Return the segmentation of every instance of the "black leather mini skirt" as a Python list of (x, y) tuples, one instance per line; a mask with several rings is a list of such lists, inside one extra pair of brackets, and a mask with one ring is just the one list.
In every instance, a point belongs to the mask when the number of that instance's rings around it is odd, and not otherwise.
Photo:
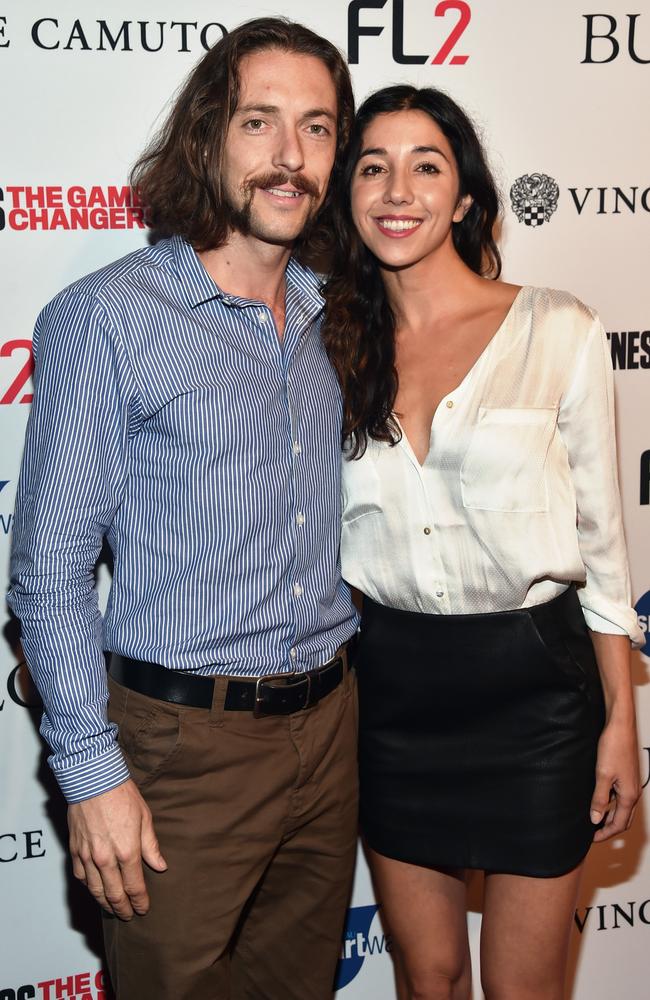
[(589, 814), (594, 786), (597, 742), (604, 723), (603, 694), (593, 648), (574, 586), (550, 602), (527, 609), (488, 614), (454, 616), (413, 613), (385, 607), (365, 598), (357, 659), (360, 707), (361, 826), (368, 845), (382, 855), (422, 866), (483, 869), (488, 871), (547, 877), (565, 873), (583, 860), (595, 832)]

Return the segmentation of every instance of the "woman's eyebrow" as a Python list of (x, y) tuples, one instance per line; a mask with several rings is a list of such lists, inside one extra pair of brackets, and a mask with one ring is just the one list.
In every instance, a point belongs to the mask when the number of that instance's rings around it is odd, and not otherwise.
[[(448, 158), (440, 148), (434, 145), (419, 145), (412, 147), (411, 152), (417, 154), (435, 153), (441, 156), (448, 162)], [(365, 156), (383, 156), (387, 155), (387, 150), (382, 147), (369, 147), (362, 150), (359, 155), (359, 159)]]
[(444, 152), (438, 147), (434, 145), (422, 145), (413, 147), (412, 152), (420, 154), (425, 153), (434, 153), (438, 154), (448, 161), (448, 159)]

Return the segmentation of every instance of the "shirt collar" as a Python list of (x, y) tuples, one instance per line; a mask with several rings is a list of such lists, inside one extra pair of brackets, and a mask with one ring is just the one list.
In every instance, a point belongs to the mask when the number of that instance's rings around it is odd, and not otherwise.
[[(259, 300), (253, 300), (234, 295), (220, 288), (203, 266), (192, 246), (180, 236), (175, 236), (171, 238), (171, 249), (177, 273), (184, 285), (188, 299), (192, 307), (196, 307), (214, 299), (219, 299), (227, 304), (242, 307), (259, 304)], [(286, 274), (287, 286), (293, 290), (309, 314), (314, 318), (324, 307), (324, 299), (320, 293), (321, 281), (315, 273), (291, 257), (288, 263)]]

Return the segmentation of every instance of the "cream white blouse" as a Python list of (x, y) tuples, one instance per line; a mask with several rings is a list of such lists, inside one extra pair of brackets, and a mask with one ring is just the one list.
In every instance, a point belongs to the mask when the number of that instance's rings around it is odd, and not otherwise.
[(509, 610), (547, 602), (575, 581), (587, 624), (593, 631), (628, 634), (636, 646), (646, 642), (632, 606), (616, 470), (612, 368), (604, 330), (595, 313), (567, 292), (524, 286), (518, 294), (504, 322), (460, 385), (440, 402), (433, 419), (429, 454), (421, 467), (404, 434), (397, 446), (371, 440), (361, 460), (343, 460), (343, 522), (341, 552), (343, 578), (379, 603), (404, 610), (446, 614), (468, 614)]

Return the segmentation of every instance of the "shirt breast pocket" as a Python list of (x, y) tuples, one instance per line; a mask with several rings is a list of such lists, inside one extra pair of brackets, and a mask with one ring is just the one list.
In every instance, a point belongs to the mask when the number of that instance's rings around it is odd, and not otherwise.
[(502, 408), (480, 407), (476, 426), (473, 431), (460, 470), (462, 500), (464, 508), (490, 511), (532, 513), (548, 511), (548, 488), (546, 474), (546, 459), (557, 421), (557, 408)]

